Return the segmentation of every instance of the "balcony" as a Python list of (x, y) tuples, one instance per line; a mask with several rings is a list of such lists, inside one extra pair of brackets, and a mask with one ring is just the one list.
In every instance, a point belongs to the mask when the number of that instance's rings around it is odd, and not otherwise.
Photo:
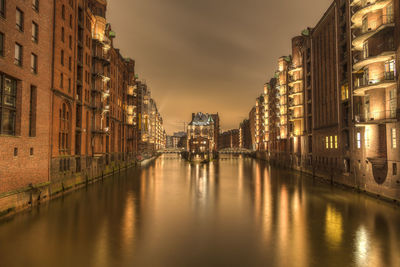
[(100, 53), (95, 53), (93, 56), (94, 59), (100, 61), (105, 66), (109, 65), (110, 64), (110, 60), (107, 53), (103, 52), (103, 53), (98, 52)]
[(295, 115), (290, 115), (289, 117), (289, 121), (292, 121), (301, 120), (305, 117), (303, 115), (299, 114)]
[(103, 114), (105, 112), (109, 112), (110, 110), (110, 105), (103, 105), (102, 112), (103, 110)]
[(397, 121), (396, 118), (396, 110), (394, 109), (395, 110), (390, 110), (378, 111), (367, 113), (359, 114), (355, 116), (356, 125), (376, 124), (389, 123)]
[(293, 97), (297, 95), (301, 95), (303, 93), (303, 89), (301, 88), (296, 89), (292, 88), (290, 88), (289, 91), (289, 97)]
[(304, 81), (300, 78), (294, 79), (296, 78), (289, 78), (289, 86), (292, 87), (296, 84), (301, 83)]
[(389, 3), (393, 1), (391, 0), (377, 0), (377, 1), (373, 3), (367, 2), (369, 3), (364, 6), (360, 7), (353, 15), (351, 19), (352, 23), (354, 24), (353, 27), (357, 27), (357, 28), (362, 26), (362, 21), (364, 16), (369, 13), (372, 12), (382, 9)]
[(94, 127), (92, 130), (92, 133), (95, 134), (107, 134), (109, 131), (109, 127), (102, 128), (98, 127)]
[(299, 67), (291, 67), (288, 72), (290, 75), (294, 75), (292, 74), (296, 72), (302, 71), (303, 67), (302, 69), (302, 66), (297, 66)]
[(352, 44), (355, 50), (362, 51), (363, 49), (363, 43), (370, 38), (376, 34), (389, 27), (394, 27), (394, 19), (393, 15), (389, 15), (387, 16), (381, 16), (380, 18), (381, 24), (379, 25), (374, 29), (368, 29), (367, 31), (363, 31), (360, 29), (361, 30), (355, 32), (356, 37), (353, 40)]
[(136, 97), (136, 93), (137, 87), (136, 85), (128, 85), (128, 88), (127, 95), (130, 96)]
[(390, 60), (395, 57), (395, 51), (385, 51), (380, 54), (376, 56), (371, 56), (361, 60), (357, 61), (354, 62), (353, 67), (354, 71), (358, 71), (364, 67), (374, 63), (378, 63), (383, 62)]
[(303, 107), (303, 103), (299, 102), (291, 102), (289, 106), (289, 110), (290, 109), (300, 108)]
[(357, 96), (363, 96), (367, 90), (371, 90), (381, 88), (388, 88), (388, 87), (396, 85), (395, 77), (394, 72), (385, 72), (382, 77), (381, 79), (375, 80), (368, 80), (364, 77), (358, 78), (360, 79), (355, 80), (354, 89), (354, 95)]

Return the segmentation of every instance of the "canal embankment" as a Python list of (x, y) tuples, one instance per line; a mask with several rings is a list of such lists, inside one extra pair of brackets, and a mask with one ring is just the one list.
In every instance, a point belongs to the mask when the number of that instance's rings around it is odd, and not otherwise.
[(355, 167), (351, 169), (348, 173), (343, 173), (340, 169), (332, 167), (320, 165), (310, 165), (306, 166), (294, 163), (290, 160), (281, 158), (275, 158), (270, 156), (265, 152), (256, 152), (253, 156), (254, 158), (268, 162), (270, 164), (279, 168), (288, 169), (304, 174), (319, 180), (322, 182), (341, 187), (345, 187), (359, 193), (362, 193), (371, 197), (400, 205), (400, 182), (389, 177), (385, 179), (385, 183), (378, 184), (376, 180), (371, 177), (367, 177), (364, 175), (360, 175)]
[(144, 158), (122, 161), (118, 161), (110, 162), (108, 165), (98, 166), (87, 171), (65, 175), (44, 183), (30, 185), (16, 190), (0, 194), (0, 217), (4, 217), (11, 216), (17, 213), (39, 205), (43, 203), (70, 193), (74, 191), (85, 187), (107, 178), (112, 177), (116, 174), (131, 168), (139, 167), (144, 167), (146, 166), (158, 158), (161, 154), (156, 154)]

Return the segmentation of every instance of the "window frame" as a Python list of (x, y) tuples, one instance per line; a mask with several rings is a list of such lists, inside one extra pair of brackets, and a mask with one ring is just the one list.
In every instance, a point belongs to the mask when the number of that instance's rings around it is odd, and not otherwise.
[[(17, 30), (21, 31), (19, 32), (24, 32), (24, 12), (20, 9), (17, 7), (16, 6), (16, 26)], [(20, 21), (17, 21), (18, 16), (17, 15), (18, 14), (20, 14)]]
[(5, 18), (6, 16), (6, 0), (0, 0), (0, 17), (1, 17)]
[(397, 147), (397, 132), (396, 128), (392, 128), (391, 131), (391, 139), (392, 149), (396, 149)]
[(37, 12), (39, 12), (39, 5), (40, 1), (38, 0), (32, 0), (32, 9), (36, 11)]
[[(14, 64), (20, 67), (24, 66), (23, 65), (23, 46), (20, 44), (16, 42), (14, 48)], [(18, 46), (19, 52), (18, 54), (19, 58), (16, 58), (16, 50)]]
[[(0, 117), (0, 135), (5, 135), (16, 136), (17, 129), (16, 128), (17, 122), (17, 110), (18, 104), (17, 106), (18, 88), (18, 81), (11, 77), (4, 74), (0, 74), (0, 114), (2, 114)], [(9, 115), (13, 114), (13, 123), (11, 131), (5, 131), (4, 128), (3, 122), (5, 111), (7, 111)], [(10, 82), (10, 86), (15, 88), (9, 92), (11, 93), (6, 93), (6, 82), (8, 79)], [(8, 97), (8, 102), (6, 105), (6, 97)], [(7, 118), (10, 119), (11, 117)]]
[(34, 21), (32, 21), (32, 42), (36, 43), (36, 45), (39, 41), (39, 25)]
[(31, 73), (36, 74), (38, 73), (38, 56), (36, 54), (32, 53), (31, 54)]
[(5, 56), (5, 34), (2, 32), (0, 32), (0, 56), (3, 57)]

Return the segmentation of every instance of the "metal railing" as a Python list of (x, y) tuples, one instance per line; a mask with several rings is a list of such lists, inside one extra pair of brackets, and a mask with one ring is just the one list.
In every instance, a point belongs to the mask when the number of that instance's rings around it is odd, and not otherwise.
[(369, 112), (367, 114), (367, 112), (359, 114), (355, 116), (355, 121), (358, 123), (368, 123), (368, 122), (372, 123), (376, 121), (380, 121), (396, 119), (396, 109), (391, 109), (393, 110), (388, 110)]

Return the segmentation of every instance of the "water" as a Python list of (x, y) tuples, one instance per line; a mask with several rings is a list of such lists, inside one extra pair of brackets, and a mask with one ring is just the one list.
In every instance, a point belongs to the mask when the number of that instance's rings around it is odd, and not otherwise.
[(34, 209), (0, 222), (0, 266), (297, 266), (400, 266), (400, 209), (392, 205), (363, 195), (330, 186), (293, 172), (271, 168), (262, 162), (247, 158), (228, 158), (206, 165), (191, 165), (173, 155), (162, 157), (143, 170), (134, 169), (75, 192)]

